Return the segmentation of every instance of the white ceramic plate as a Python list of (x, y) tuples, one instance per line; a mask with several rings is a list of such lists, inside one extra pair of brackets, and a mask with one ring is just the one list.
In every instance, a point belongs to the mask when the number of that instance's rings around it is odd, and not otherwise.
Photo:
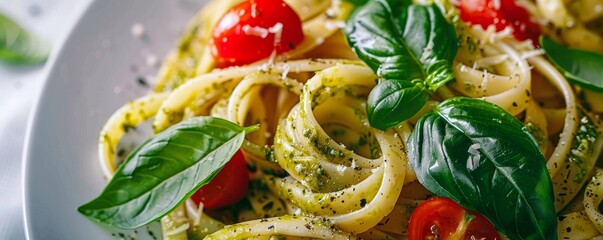
[[(129, 100), (142, 95), (150, 89), (137, 84), (137, 77), (153, 76), (158, 69), (147, 64), (154, 56), (159, 60), (174, 46), (184, 26), (203, 4), (205, 0), (97, 0), (90, 5), (65, 42), (62, 48), (51, 60), (52, 68), (30, 124), (25, 150), (24, 181), (24, 206), (26, 233), (29, 239), (131, 239), (135, 233), (108, 229), (93, 222), (77, 212), (77, 207), (97, 196), (106, 183), (101, 173), (97, 155), (97, 145), (98, 133), (109, 116), (119, 107)], [(131, 32), (134, 24), (142, 24), (146, 37), (138, 38), (133, 36)], [(140, 229), (135, 239), (154, 239), (145, 229)]]

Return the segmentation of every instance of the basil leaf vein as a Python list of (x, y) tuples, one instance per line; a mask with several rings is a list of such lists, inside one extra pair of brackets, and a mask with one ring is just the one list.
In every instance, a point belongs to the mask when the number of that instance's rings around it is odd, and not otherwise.
[[(345, 30), (350, 44), (360, 59), (375, 71), (380, 78), (380, 82), (371, 92), (368, 100), (367, 109), (371, 126), (381, 129), (385, 129), (394, 126), (416, 114), (427, 101), (410, 101), (414, 99), (428, 97), (440, 87), (454, 79), (451, 65), (457, 51), (457, 41), (454, 27), (446, 19), (437, 5), (411, 5), (409, 1), (398, 1), (376, 0), (369, 2), (356, 10), (353, 16), (349, 19)], [(391, 98), (395, 96), (407, 96), (395, 101)], [(391, 81), (400, 82), (396, 84), (387, 83)], [(415, 96), (409, 98), (409, 93)], [(421, 94), (417, 93), (419, 89)]]
[(408, 142), (409, 161), (415, 172), (419, 181), (429, 190), (437, 195), (451, 198), (466, 208), (482, 213), (501, 231), (511, 239), (557, 239), (557, 223), (552, 182), (545, 164), (545, 159), (534, 140), (523, 125), (517, 119), (492, 103), (470, 98), (453, 98), (442, 103), (433, 111), (423, 116), (417, 123)]
[(244, 128), (223, 119), (211, 117), (196, 117), (184, 121), (167, 129), (147, 141), (137, 148), (117, 170), (115, 174), (103, 191), (97, 198), (79, 207), (78, 211), (95, 220), (121, 229), (132, 229), (143, 226), (162, 217), (189, 198), (197, 189), (210, 182), (213, 178), (232, 157), (241, 146), (245, 137), (246, 132), (254, 131), (257, 127)]
[(570, 82), (591, 90), (599, 92), (603, 92), (603, 55), (594, 52), (578, 49), (565, 47), (546, 37), (540, 37), (540, 43), (548, 57), (561, 71)]

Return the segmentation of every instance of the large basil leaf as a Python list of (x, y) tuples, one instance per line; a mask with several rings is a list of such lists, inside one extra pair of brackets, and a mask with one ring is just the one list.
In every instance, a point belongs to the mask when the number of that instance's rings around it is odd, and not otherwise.
[(210, 117), (199, 117), (189, 119), (162, 132), (143, 144), (130, 155), (124, 164), (119, 167), (116, 173), (100, 195), (100, 196), (78, 208), (79, 212), (100, 222), (122, 229), (133, 229), (147, 224), (163, 216), (183, 202), (198, 189), (209, 182), (222, 168), (242, 145), (246, 132), (254, 130), (258, 127), (243, 128), (235, 124), (222, 119)]
[[(398, 124), (411, 117), (419, 111), (426, 102), (408, 102), (411, 98), (392, 101), (392, 91), (400, 91), (397, 95), (406, 96), (402, 91), (409, 91), (408, 83), (416, 84), (416, 88), (426, 92), (422, 95), (430, 96), (437, 88), (454, 79), (451, 67), (452, 61), (457, 51), (457, 43), (455, 31), (453, 25), (448, 22), (437, 5), (411, 5), (409, 1), (401, 0), (374, 0), (359, 8), (348, 21), (346, 28), (348, 40), (356, 54), (370, 67), (374, 70), (381, 79), (379, 84), (371, 93), (371, 99), (367, 105), (367, 110), (371, 125), (376, 128), (385, 129)], [(390, 89), (382, 85), (389, 81), (404, 82), (404, 88)], [(376, 115), (386, 113), (395, 118)]]
[(26, 31), (20, 26), (8, 18), (0, 14), (0, 59), (13, 63), (37, 63), (45, 60), (48, 55), (50, 48), (48, 44), (37, 37)]
[(438, 195), (450, 198), (467, 208), (482, 213), (501, 231), (511, 239), (556, 239), (556, 213), (553, 201), (553, 188), (545, 163), (545, 159), (534, 140), (519, 121), (496, 105), (481, 100), (466, 98), (453, 98), (442, 103), (433, 111), (423, 116), (417, 123), (408, 142), (409, 160), (420, 182), (429, 190)]
[(367, 104), (375, 107), (368, 108), (368, 115), (374, 116), (373, 119), (374, 122), (380, 122), (385, 124), (384, 126), (388, 128), (396, 125), (397, 123), (389, 121), (389, 119), (408, 119), (417, 113), (425, 104), (429, 98), (429, 95), (422, 84), (403, 81), (384, 81), (376, 86), (371, 92), (368, 97)]
[(603, 92), (603, 55), (594, 52), (566, 47), (561, 45), (546, 37), (540, 37), (540, 44), (544, 49), (548, 57), (564, 74), (569, 81), (580, 86), (594, 91)]

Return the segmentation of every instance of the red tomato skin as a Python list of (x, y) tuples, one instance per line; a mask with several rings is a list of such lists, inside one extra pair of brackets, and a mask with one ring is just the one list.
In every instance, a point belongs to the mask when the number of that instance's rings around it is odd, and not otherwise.
[[(248, 64), (269, 57), (275, 49), (277, 54), (292, 50), (297, 45), (303, 41), (304, 37), (301, 19), (294, 10), (281, 0), (247, 0), (236, 6), (226, 13), (217, 24), (213, 31), (212, 39), (210, 41), (211, 46), (210, 50), (216, 61), (216, 66), (220, 68)], [(280, 35), (280, 42), (274, 39)], [(279, 34), (279, 23), (282, 29)]]
[(433, 236), (432, 231), (432, 226), (436, 226), (440, 235), (444, 239), (455, 231), (459, 222), (464, 216), (464, 209), (451, 200), (446, 198), (432, 198), (420, 204), (413, 212), (409, 221), (409, 233), (408, 231), (409, 240), (424, 240), (428, 236)]
[(214, 178), (206, 185), (197, 190), (190, 198), (196, 203), (202, 202), (205, 209), (219, 209), (237, 203), (245, 197), (247, 191), (249, 180), (249, 174), (246, 165), (245, 157), (240, 149)]
[(516, 4), (515, 0), (500, 0), (500, 6), (496, 6), (495, 2), (493, 2), (498, 0), (460, 0), (460, 4), (459, 6), (461, 19), (472, 24), (481, 26), (485, 29), (491, 25), (495, 26), (496, 31), (501, 31), (508, 27), (512, 27), (514, 37), (521, 41), (529, 39), (537, 46), (538, 42), (538, 38), (541, 33), (540, 25), (534, 20), (526, 9)]
[(484, 217), (480, 214), (466, 210), (451, 199), (445, 198), (432, 198), (420, 204), (413, 212), (409, 221), (408, 230), (408, 234), (409, 240), (419, 240), (432, 239), (435, 237), (434, 230), (436, 230), (440, 240), (447, 240), (456, 231), (459, 224), (465, 218), (465, 214), (468, 213), (474, 216), (467, 226), (462, 239), (468, 240), (475, 239), (499, 240), (500, 236), (492, 224)]
[(469, 211), (473, 215), (477, 218), (472, 219), (467, 228), (467, 232), (465, 234), (465, 239), (469, 240), (472, 239), (471, 236), (480, 236), (474, 239), (478, 239), (482, 238), (488, 240), (500, 240), (501, 238), (497, 231), (495, 229), (494, 225), (488, 220), (480, 214), (475, 212)]

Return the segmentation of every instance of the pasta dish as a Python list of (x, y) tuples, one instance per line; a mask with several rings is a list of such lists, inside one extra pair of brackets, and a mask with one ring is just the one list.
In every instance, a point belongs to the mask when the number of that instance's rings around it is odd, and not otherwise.
[[(121, 229), (134, 229), (160, 220), (163, 239), (574, 239), (603, 239), (603, 174), (598, 161), (603, 146), (600, 117), (603, 110), (603, 1), (599, 0), (368, 0), (212, 0), (192, 19), (174, 50), (165, 59), (150, 94), (126, 103), (109, 118), (100, 135), (99, 148), (101, 168), (109, 183), (100, 195), (77, 210), (96, 221)], [(121, 137), (148, 120), (156, 134), (129, 153), (118, 147)]]

